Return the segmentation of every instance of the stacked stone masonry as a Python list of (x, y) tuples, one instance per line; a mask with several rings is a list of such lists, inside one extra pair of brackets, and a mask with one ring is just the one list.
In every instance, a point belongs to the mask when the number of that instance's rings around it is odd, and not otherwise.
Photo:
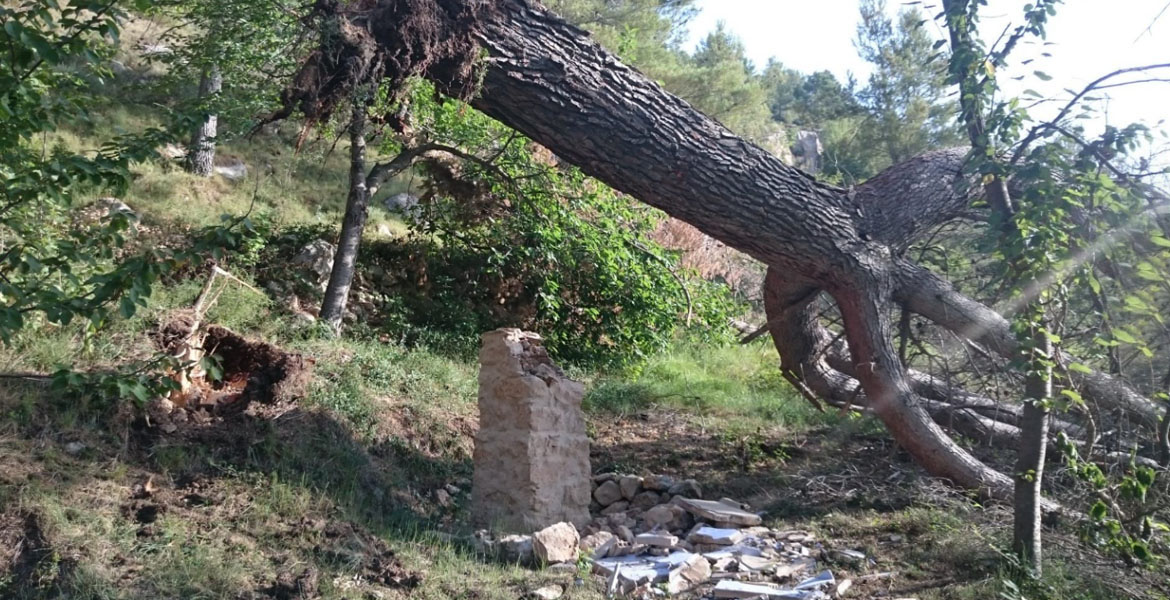
[(588, 523), (591, 490), (588, 440), (581, 406), (584, 390), (583, 385), (566, 377), (551, 361), (537, 334), (507, 328), (485, 333), (480, 354), (479, 392), (478, 401), (480, 421), (475, 441), (472, 515), (477, 524), (497, 531), (530, 532), (561, 522), (570, 522), (580, 527)]

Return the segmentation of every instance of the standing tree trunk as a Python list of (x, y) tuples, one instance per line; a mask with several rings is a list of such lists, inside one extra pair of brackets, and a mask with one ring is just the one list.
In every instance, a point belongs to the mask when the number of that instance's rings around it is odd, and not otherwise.
[[(1043, 299), (1038, 297), (1031, 300), (1016, 319), (1025, 325), (1021, 347), (1024, 352), (1025, 392), (1014, 476), (1013, 507), (1014, 511), (1012, 548), (1021, 564), (1038, 576), (1042, 570), (1042, 518), (1041, 510), (1042, 486), (1048, 441), (1049, 417), (1048, 404), (1052, 395), (1052, 366), (1053, 348), (1048, 329), (1049, 324)], [(1041, 274), (1023, 250), (1030, 245), (1015, 220), (1016, 208), (1003, 175), (1003, 165), (996, 165), (995, 149), (984, 118), (985, 75), (983, 65), (975, 67), (973, 58), (980, 52), (971, 35), (975, 25), (969, 13), (968, 0), (943, 0), (952, 51), (952, 73), (957, 74), (960, 93), (961, 120), (967, 132), (976, 159), (987, 161), (978, 167), (985, 180), (984, 192), (1000, 224), (1000, 241), (1008, 248), (1009, 272), (1017, 285)]]
[[(196, 175), (207, 177), (212, 176), (215, 154), (215, 140), (217, 133), (217, 115), (212, 113), (206, 115), (201, 123), (193, 133), (187, 157), (187, 170)], [(218, 65), (211, 65), (202, 74), (199, 87), (199, 98), (201, 102), (205, 102), (211, 97), (220, 92), (222, 87), (222, 78)]]
[(367, 188), (365, 152), (366, 144), (366, 103), (355, 96), (353, 100), (352, 117), (349, 130), (351, 147), (350, 158), (350, 186), (340, 235), (327, 288), (319, 315), (337, 333), (340, 329), (354, 275), (356, 260), (368, 214), (369, 192)]
[(1039, 372), (1029, 373), (1026, 382), (1026, 396), (1021, 424), (1021, 434), (1015, 471), (1013, 538), (1013, 550), (1025, 565), (1038, 576), (1042, 571), (1041, 491), (1048, 439), (1049, 415), (1046, 403), (1052, 394), (1052, 371), (1048, 361), (1053, 349), (1047, 335), (1041, 332), (1034, 337), (1034, 343), (1041, 343), (1041, 347), (1033, 349), (1034, 356), (1028, 368), (1039, 368)]
[[(688, 223), (770, 266), (769, 319), (787, 376), (812, 394), (862, 400), (884, 422), (897, 442), (931, 473), (1005, 501), (1012, 497), (1013, 479), (991, 468), (957, 445), (933, 419), (921, 394), (959, 395), (905, 369), (893, 342), (890, 309), (896, 302), (998, 355), (1015, 355), (1019, 345), (1001, 315), (958, 293), (939, 277), (897, 256), (923, 232), (965, 211), (973, 195), (956, 192), (964, 152), (935, 152), (898, 165), (851, 191), (819, 182), (736, 135), (628, 67), (571, 26), (531, 0), (380, 0), (375, 7), (350, 16), (342, 4), (324, 17), (349, 23), (306, 63), (285, 95), (285, 115), (298, 106), (312, 119), (323, 119), (348, 91), (362, 84), (360, 61), (383, 61), (392, 83), (416, 74), (428, 78), (443, 92), (468, 99), (474, 107), (517, 130), (607, 184)], [(845, 347), (834, 357), (818, 344), (810, 297), (823, 289), (836, 301), (844, 318)], [(1158, 418), (1151, 402), (1095, 372), (1084, 376), (1086, 395), (1149, 420)], [(781, 340), (784, 331), (805, 337)]]

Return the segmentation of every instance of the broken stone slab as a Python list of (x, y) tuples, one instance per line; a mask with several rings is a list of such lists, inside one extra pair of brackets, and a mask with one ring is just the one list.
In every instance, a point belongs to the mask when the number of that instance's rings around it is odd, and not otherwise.
[(760, 556), (740, 555), (738, 558), (740, 565), (752, 571), (762, 571), (767, 570), (776, 565), (776, 560)]
[(700, 555), (691, 554), (684, 562), (670, 571), (667, 579), (666, 590), (668, 594), (675, 595), (691, 589), (709, 580), (711, 576), (711, 564)]
[(663, 548), (671, 548), (677, 545), (679, 540), (676, 536), (664, 534), (652, 533), (642, 533), (634, 537), (634, 543)]
[(723, 502), (686, 498), (678, 500), (678, 505), (696, 517), (719, 523), (726, 523), (741, 526), (756, 526), (761, 524), (762, 520), (758, 514), (747, 512), (736, 506), (730, 505)]
[(845, 595), (852, 586), (853, 585), (853, 581), (849, 579), (845, 579), (840, 582), (836, 587), (834, 594), (834, 596), (839, 598)]
[(614, 534), (607, 531), (599, 531), (582, 539), (580, 543), (580, 550), (592, 559), (603, 558), (609, 555), (613, 548), (619, 540)]
[(835, 585), (836, 581), (831, 571), (825, 570), (813, 577), (807, 579), (794, 586), (794, 590), (815, 590), (827, 588)]
[(722, 497), (719, 501), (725, 504), (736, 507), (742, 510), (746, 511), (750, 509), (750, 505), (727, 497)]
[(784, 590), (769, 585), (743, 582), (730, 579), (724, 579), (719, 581), (714, 590), (714, 598), (721, 599), (755, 599), (760, 598), (770, 600), (776, 599), (791, 600), (814, 600), (825, 597), (820, 592), (812, 591)]
[(613, 557), (594, 561), (594, 572), (603, 575), (612, 582), (611, 586), (619, 591), (626, 592), (640, 585), (659, 581), (669, 576), (670, 567), (661, 567), (651, 558), (632, 555)]
[(845, 550), (833, 550), (829, 555), (832, 560), (839, 563), (854, 565), (858, 565), (863, 564), (866, 560), (866, 555), (860, 551), (844, 549)]
[(707, 544), (711, 544), (723, 546), (729, 546), (737, 544), (745, 538), (745, 533), (737, 529), (723, 529), (706, 526), (702, 526), (692, 532), (687, 536), (687, 540), (692, 543)]
[(534, 555), (541, 561), (545, 563), (557, 563), (573, 561), (577, 558), (580, 539), (577, 530), (571, 523), (563, 522), (548, 527), (533, 534), (532, 538)]
[[(629, 555), (634, 553), (634, 547), (630, 544), (624, 541), (618, 541), (610, 550), (607, 557), (620, 557)], [(597, 556), (595, 560), (605, 557)]]
[(713, 561), (728, 557), (737, 558), (741, 556), (748, 556), (763, 557), (762, 551), (755, 547), (739, 544), (731, 546), (722, 547), (715, 551), (704, 553), (703, 556), (709, 560)]
[(773, 572), (774, 577), (781, 580), (787, 579), (799, 574), (812, 570), (816, 567), (816, 560), (811, 558), (801, 558), (789, 563), (777, 565)]
[(732, 566), (737, 564), (736, 559), (730, 556), (725, 556), (714, 561), (710, 561), (712, 566), (713, 571), (720, 572), (725, 572), (731, 570)]
[(702, 559), (693, 553), (678, 551), (662, 557), (632, 555), (594, 560), (594, 572), (609, 578), (617, 577), (619, 589), (628, 591), (642, 585), (668, 581), (671, 573), (696, 558)]
[(607, 507), (622, 499), (622, 493), (619, 484), (612, 480), (608, 480), (601, 483), (593, 493), (593, 497), (602, 507)]

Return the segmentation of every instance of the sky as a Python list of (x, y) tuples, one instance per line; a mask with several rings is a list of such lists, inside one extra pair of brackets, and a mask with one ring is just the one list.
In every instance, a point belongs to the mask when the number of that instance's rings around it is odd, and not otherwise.
[[(1155, 21), (1170, 0), (1066, 0), (1048, 25), (1048, 47), (1033, 45), (1014, 53), (1017, 59), (1000, 78), (1004, 89), (1014, 95), (1031, 88), (1045, 95), (1064, 95), (1063, 88), (1081, 89), (1093, 80), (1116, 69), (1158, 63), (1170, 63), (1170, 8)], [(749, 58), (760, 68), (773, 56), (788, 67), (804, 72), (829, 70), (843, 80), (851, 71), (862, 85), (871, 69), (857, 55), (854, 45), (858, 15), (857, 0), (696, 0), (700, 12), (689, 26), (691, 48), (721, 21), (744, 42)], [(1170, 82), (1160, 82), (1110, 90), (1106, 118), (1113, 125), (1140, 121), (1152, 126), (1162, 119), (1170, 129)], [(1025, 0), (991, 0), (983, 10), (983, 38), (996, 39), (1002, 30), (1019, 22)], [(940, 0), (915, 3), (931, 17), (941, 11)], [(1031, 75), (1036, 70), (1041, 70), (1054, 78), (1046, 83)], [(902, 8), (902, 0), (887, 0), (891, 14)], [(933, 22), (927, 25), (940, 38), (943, 31)], [(1018, 64), (1029, 55), (1037, 60), (1026, 66)], [(1028, 78), (1018, 83), (1009, 78), (1023, 74)], [(1161, 71), (1161, 77), (1170, 79), (1170, 69)], [(1035, 116), (1043, 116), (1044, 106), (1034, 110)], [(1050, 58), (1039, 57), (1041, 51), (1052, 53)]]

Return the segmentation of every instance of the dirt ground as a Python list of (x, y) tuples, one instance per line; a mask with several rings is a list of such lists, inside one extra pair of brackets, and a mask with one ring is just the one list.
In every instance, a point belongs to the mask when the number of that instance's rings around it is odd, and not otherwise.
[[(166, 433), (140, 419), (64, 425), (44, 407), (0, 427), (0, 592), (2, 598), (102, 597), (349, 598), (518, 598), (551, 581), (565, 586), (569, 598), (600, 598), (601, 583), (572, 569), (536, 571), (495, 563), (469, 549), (466, 507), (474, 418), (465, 413), (432, 412), (390, 400), (374, 431), (359, 435), (328, 412), (287, 399), (255, 410), (234, 411)], [(1003, 507), (985, 507), (924, 474), (878, 430), (867, 426), (844, 426), (796, 433), (763, 429), (744, 436), (709, 430), (682, 413), (648, 412), (624, 416), (591, 415), (594, 472), (660, 473), (699, 480), (707, 497), (734, 497), (763, 512), (768, 526), (813, 530), (824, 550), (855, 549), (869, 558), (861, 565), (827, 564), (838, 577), (853, 577), (852, 598), (989, 598), (997, 595), (1003, 575), (1001, 554), (1010, 520)], [(1156, 572), (1135, 569), (1083, 549), (1072, 532), (1054, 529), (1048, 539), (1055, 581), (1041, 598), (1165, 598), (1170, 587)], [(433, 492), (446, 484), (462, 489), (449, 506), (440, 505)]]

